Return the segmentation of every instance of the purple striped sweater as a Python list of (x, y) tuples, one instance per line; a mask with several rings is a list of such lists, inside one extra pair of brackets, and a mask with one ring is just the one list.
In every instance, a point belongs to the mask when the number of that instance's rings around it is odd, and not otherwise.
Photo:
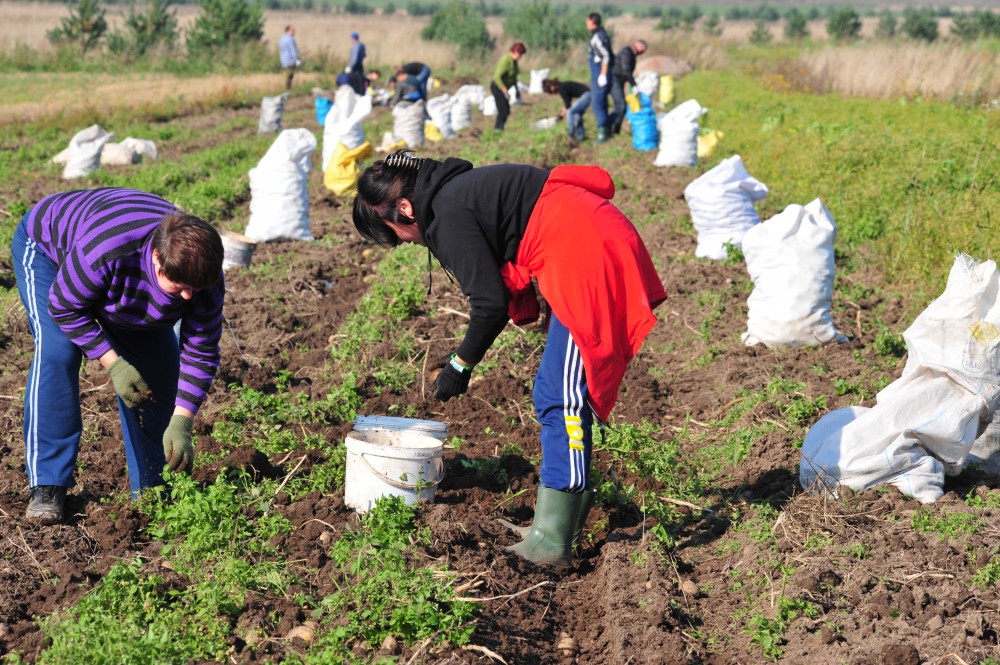
[(45, 255), (59, 267), (49, 297), (49, 314), (62, 331), (93, 360), (112, 349), (104, 328), (142, 329), (171, 327), (180, 319), (180, 372), (176, 404), (197, 413), (219, 366), (222, 313), (225, 288), (222, 277), (213, 289), (198, 291), (189, 301), (160, 289), (152, 261), (151, 235), (165, 215), (177, 211), (176, 207), (156, 195), (120, 187), (57, 193), (42, 199), (28, 214), (27, 233)]

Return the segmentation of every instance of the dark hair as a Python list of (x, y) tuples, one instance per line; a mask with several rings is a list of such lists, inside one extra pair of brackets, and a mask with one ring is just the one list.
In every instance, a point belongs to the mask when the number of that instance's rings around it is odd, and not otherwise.
[(511, 48), (509, 52), (523, 55), (527, 50), (525, 45), (521, 42), (515, 42)]
[(355, 227), (362, 236), (382, 246), (392, 247), (400, 244), (399, 238), (392, 229), (388, 227), (387, 222), (402, 224), (414, 223), (397, 209), (399, 199), (408, 199), (412, 204), (418, 172), (424, 161), (413, 156), (411, 151), (404, 149), (395, 152), (375, 162), (362, 173), (358, 180), (352, 215)]
[(560, 82), (558, 78), (551, 79), (544, 79), (542, 82), (543, 91), (550, 94), (557, 94), (559, 91), (559, 86)]
[(165, 277), (173, 282), (185, 284), (197, 290), (212, 288), (217, 284), (221, 276), (224, 252), (221, 238), (217, 230), (198, 217), (180, 211), (165, 215), (153, 233), (151, 245), (157, 252), (161, 269)]
[(589, 13), (587, 18), (593, 22), (595, 26), (600, 27), (602, 23), (602, 19), (601, 14), (596, 12)]

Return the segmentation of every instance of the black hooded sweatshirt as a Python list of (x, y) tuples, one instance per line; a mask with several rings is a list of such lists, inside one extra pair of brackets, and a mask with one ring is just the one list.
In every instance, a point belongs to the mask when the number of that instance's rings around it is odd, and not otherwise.
[(447, 158), (444, 162), (428, 159), (423, 162), (417, 178), (413, 202), (416, 220), (430, 251), (455, 278), (470, 302), (470, 322), (464, 339), (456, 351), (458, 357), (470, 364), (479, 363), (507, 323), (509, 294), (499, 271), (502, 265), (516, 258), (518, 248), (535, 205), (549, 175), (547, 170), (525, 165), (498, 165), (475, 168), (466, 160)]

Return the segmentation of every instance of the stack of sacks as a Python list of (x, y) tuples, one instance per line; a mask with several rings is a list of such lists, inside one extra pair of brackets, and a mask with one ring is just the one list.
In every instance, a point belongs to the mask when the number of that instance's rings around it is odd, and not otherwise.
[(695, 166), (697, 162), (697, 139), (699, 132), (699, 118), (708, 110), (701, 107), (697, 101), (692, 99), (681, 104), (659, 119), (658, 128), (660, 135), (659, 152), (653, 164), (657, 166)]
[(691, 183), (684, 190), (685, 198), (689, 206), (693, 225), (698, 233), (696, 256), (720, 260), (727, 258), (726, 243), (739, 247), (748, 229), (760, 221), (753, 203), (767, 197), (768, 190), (766, 186), (748, 174), (739, 155), (734, 155), (707, 172)]
[(530, 71), (530, 81), (527, 92), (530, 94), (540, 94), (544, 92), (543, 85), (543, 80), (549, 77), (550, 69), (548, 68), (544, 68), (542, 69)]
[(393, 134), (395, 141), (404, 140), (409, 148), (415, 148), (423, 145), (425, 136), (425, 126), (426, 110), (424, 100), (421, 99), (415, 102), (403, 101), (396, 104), (392, 111), (394, 121)]
[(465, 99), (472, 105), (477, 108), (481, 107), (484, 101), (488, 97), (492, 97), (487, 92), (485, 87), (481, 85), (462, 85), (454, 94), (454, 98)]
[(282, 93), (281, 95), (262, 98), (258, 130), (259, 133), (266, 133), (281, 131), (281, 121), (283, 114), (284, 106), (287, 100), (288, 93)]
[(848, 341), (845, 336), (837, 332), (830, 313), (835, 273), (834, 249), (837, 227), (829, 211), (817, 198), (806, 206), (790, 205), (782, 212), (763, 223), (751, 227), (743, 237), (742, 248), (754, 288), (748, 299), (748, 330), (740, 336), (745, 345), (750, 346), (762, 343), (771, 348), (797, 347)]
[(362, 145), (365, 141), (363, 122), (372, 112), (372, 99), (369, 95), (359, 96), (348, 86), (341, 86), (336, 92), (333, 107), (326, 117), (323, 136), (322, 157), (322, 163), (325, 171), (339, 143), (343, 145), (347, 150), (353, 150)]
[(309, 218), (309, 201), (308, 178), (311, 167), (311, 156), (316, 147), (316, 139), (311, 131), (301, 128), (282, 131), (257, 166), (249, 171), (251, 196), (250, 207), (250, 216), (245, 235), (257, 241), (290, 240), (312, 240)]
[[(658, 142), (658, 135), (656, 115), (652, 107), (651, 98), (641, 91), (637, 96), (637, 104), (633, 105), (630, 101), (626, 114), (630, 124), (632, 134), (633, 146), (636, 150), (646, 151), (656, 149)], [(637, 110), (634, 106), (638, 106)]]
[(128, 137), (119, 143), (106, 143), (101, 150), (100, 161), (100, 166), (112, 166), (138, 164), (146, 158), (153, 160), (157, 159), (157, 151), (154, 143), (150, 140), (139, 139)]
[[(426, 107), (428, 118), (427, 124), (433, 126), (439, 134), (440, 138), (449, 139), (455, 137), (455, 132), (452, 125), (451, 112), (455, 101), (446, 94), (427, 100)], [(425, 132), (429, 130), (429, 127), (425, 127)]]
[(978, 263), (965, 254), (957, 256), (943, 294), (929, 305), (904, 334), (909, 356), (901, 377), (878, 393), (874, 408), (848, 407), (828, 413), (811, 428), (804, 439), (799, 480), (805, 489), (824, 489), (836, 495), (840, 485), (858, 490), (888, 483), (923, 503), (935, 502), (943, 493), (944, 475), (955, 476), (963, 470), (979, 431), (992, 421), (1000, 401), (1000, 274), (994, 261)]
[(472, 104), (466, 97), (453, 97), (450, 115), (452, 129), (457, 132), (470, 126), (472, 121), (473, 108)]
[(107, 132), (100, 126), (95, 124), (75, 134), (70, 141), (69, 146), (53, 158), (52, 162), (65, 164), (62, 178), (69, 179), (84, 177), (99, 169), (101, 153), (104, 146), (114, 138), (114, 134)]

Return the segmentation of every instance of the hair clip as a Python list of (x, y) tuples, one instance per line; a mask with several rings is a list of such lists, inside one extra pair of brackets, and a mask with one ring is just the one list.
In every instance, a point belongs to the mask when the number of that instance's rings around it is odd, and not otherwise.
[(393, 153), (387, 156), (384, 161), (385, 165), (392, 168), (400, 168), (418, 170), (422, 164), (423, 160), (412, 156), (412, 153), (402, 151)]

